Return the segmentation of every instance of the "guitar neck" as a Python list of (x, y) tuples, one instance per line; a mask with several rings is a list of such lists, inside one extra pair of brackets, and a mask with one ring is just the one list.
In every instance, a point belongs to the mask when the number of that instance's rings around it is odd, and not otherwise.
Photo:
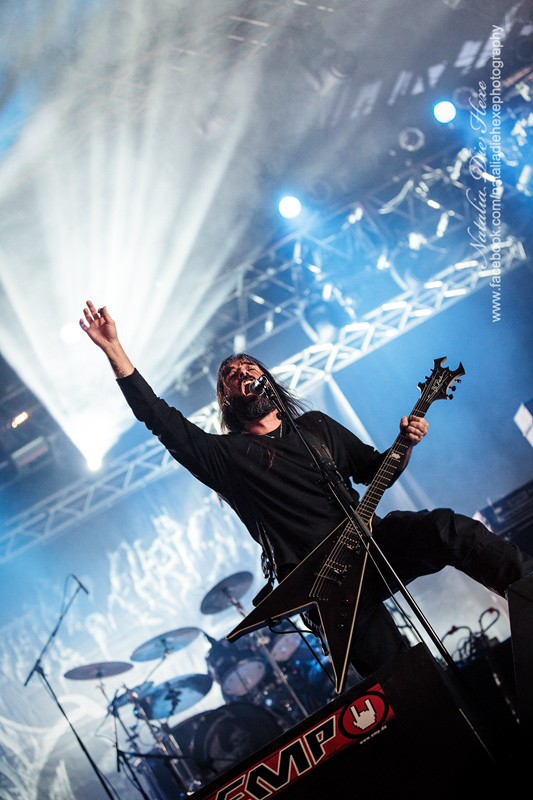
[[(408, 437), (400, 433), (391, 447), (374, 478), (366, 491), (357, 508), (358, 513), (365, 523), (369, 523), (381, 498), (391, 482), (400, 464), (411, 444)], [(431, 403), (426, 401), (423, 395), (414, 407), (409, 416), (424, 417)]]

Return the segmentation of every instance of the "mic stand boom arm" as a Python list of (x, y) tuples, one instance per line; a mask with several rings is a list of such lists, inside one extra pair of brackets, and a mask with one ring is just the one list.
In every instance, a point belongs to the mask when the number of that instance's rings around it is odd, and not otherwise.
[(60, 615), (56, 625), (42, 649), (36, 661), (26, 679), (23, 686), (26, 687), (34, 673), (37, 672), (42, 675), (41, 664), (43, 658), (50, 648), (58, 632), (63, 620), (68, 612), (77, 595), (81, 589), (79, 583), (71, 598), (68, 602), (64, 610)]

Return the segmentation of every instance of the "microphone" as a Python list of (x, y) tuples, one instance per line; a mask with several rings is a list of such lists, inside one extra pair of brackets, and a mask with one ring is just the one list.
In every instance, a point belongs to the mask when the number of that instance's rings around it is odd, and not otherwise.
[(88, 595), (89, 593), (88, 589), (84, 586), (80, 580), (73, 574), (71, 574), (71, 576), (77, 583), (82, 590)]
[(250, 392), (256, 395), (260, 395), (264, 392), (266, 388), (267, 378), (264, 374), (257, 379), (250, 383), (248, 389), (249, 387)]

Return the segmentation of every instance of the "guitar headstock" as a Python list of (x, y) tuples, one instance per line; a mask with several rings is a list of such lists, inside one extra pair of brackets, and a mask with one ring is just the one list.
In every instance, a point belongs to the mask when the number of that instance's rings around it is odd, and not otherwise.
[(429, 404), (438, 399), (453, 399), (453, 394), (448, 394), (448, 391), (451, 387), (451, 392), (455, 392), (456, 386), (452, 386), (453, 381), (461, 382), (458, 378), (466, 373), (461, 362), (458, 367), (455, 371), (441, 365), (447, 360), (445, 357), (434, 360), (434, 367), (429, 377), (426, 376), (425, 382), (421, 382), (417, 385), (422, 394), (422, 398)]

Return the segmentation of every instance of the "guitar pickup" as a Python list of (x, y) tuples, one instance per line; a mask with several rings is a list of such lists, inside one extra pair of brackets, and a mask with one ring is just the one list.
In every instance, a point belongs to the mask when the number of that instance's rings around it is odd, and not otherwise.
[(337, 543), (348, 550), (357, 554), (361, 549), (363, 544), (362, 537), (354, 532), (353, 529), (348, 528), (338, 537)]
[(354, 551), (358, 554), (362, 547), (362, 543), (361, 539), (351, 536), (344, 535), (342, 541), (342, 545), (346, 547), (349, 551)]
[(341, 575), (346, 573), (348, 568), (347, 565), (332, 561), (328, 560), (326, 564), (324, 569), (319, 572), (319, 577), (335, 579), (324, 573), (328, 572), (332, 572), (336, 575)]

